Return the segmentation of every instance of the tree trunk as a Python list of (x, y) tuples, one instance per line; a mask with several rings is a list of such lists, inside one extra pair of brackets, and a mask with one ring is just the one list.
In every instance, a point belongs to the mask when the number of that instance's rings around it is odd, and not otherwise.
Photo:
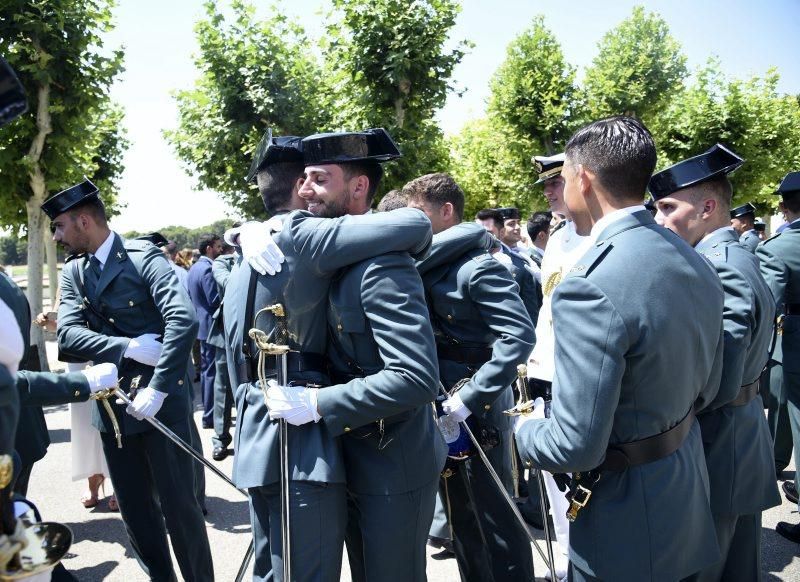
[[(50, 85), (46, 84), (39, 87), (37, 94), (37, 103), (36, 120), (38, 132), (31, 145), (28, 155), (31, 162), (31, 168), (29, 173), (32, 196), (27, 200), (26, 205), (28, 223), (27, 227), (28, 243), (28, 283), (27, 294), (33, 316), (43, 311), (42, 285), (43, 281), (44, 249), (44, 229), (46, 218), (40, 207), (46, 198), (46, 181), (40, 162), (47, 135), (52, 131), (49, 103)], [(44, 372), (49, 370), (46, 351), (42, 329), (34, 325), (31, 330), (31, 342), (38, 347), (41, 368)]]
[(57, 263), (57, 253), (56, 244), (49, 230), (49, 220), (46, 220), (44, 227), (44, 243), (46, 250), (47, 263), (48, 267), (49, 293), (50, 306), (55, 306), (59, 281)]

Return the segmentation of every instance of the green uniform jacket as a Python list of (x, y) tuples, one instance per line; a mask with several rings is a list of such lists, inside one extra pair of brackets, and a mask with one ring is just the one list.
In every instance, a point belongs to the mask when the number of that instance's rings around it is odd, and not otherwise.
[(738, 242), (735, 231), (729, 227), (712, 234), (696, 246), (696, 250), (710, 260), (720, 278), (725, 295), (723, 324), (725, 332), (722, 376), (719, 391), (708, 411), (699, 417), (710, 481), (712, 511), (719, 515), (736, 515), (757, 513), (779, 504), (780, 499), (774, 475), (774, 461), (771, 436), (763, 412), (764, 407), (760, 395), (744, 406), (727, 406), (738, 395), (741, 387), (759, 379), (768, 358), (775, 312), (775, 304), (769, 289), (759, 273), (759, 260)]
[(739, 243), (747, 250), (752, 253), (755, 253), (756, 248), (761, 241), (758, 236), (755, 230), (751, 229), (740, 236)]
[[(555, 344), (554, 398), (550, 418), (527, 421), (516, 435), (522, 461), (555, 473), (588, 471), (601, 465), (609, 445), (632, 442), (665, 432), (680, 422), (695, 404), (700, 410), (714, 400), (719, 386), (722, 363), (722, 330), (723, 294), (720, 280), (704, 258), (672, 232), (655, 224), (649, 212), (641, 210), (613, 222), (600, 233), (595, 243), (564, 277), (554, 292), (552, 303)], [(577, 569), (601, 580), (679, 580), (717, 562), (720, 558), (709, 501), (708, 477), (699, 427), (696, 421), (681, 446), (672, 455), (619, 472), (605, 471), (594, 488), (589, 502), (570, 526), (570, 559)]]

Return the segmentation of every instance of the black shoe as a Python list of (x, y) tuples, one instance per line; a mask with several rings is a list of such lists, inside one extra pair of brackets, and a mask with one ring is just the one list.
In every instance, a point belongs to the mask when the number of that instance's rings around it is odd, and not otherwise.
[(800, 524), (793, 525), (786, 522), (778, 522), (776, 528), (776, 532), (783, 537), (795, 543), (800, 543)]
[(797, 504), (798, 502), (798, 492), (795, 485), (792, 481), (785, 481), (782, 485), (782, 489), (787, 500), (792, 503)]
[(212, 454), (212, 458), (216, 461), (221, 461), (225, 459), (229, 454), (229, 450), (225, 447), (218, 446), (213, 448)]

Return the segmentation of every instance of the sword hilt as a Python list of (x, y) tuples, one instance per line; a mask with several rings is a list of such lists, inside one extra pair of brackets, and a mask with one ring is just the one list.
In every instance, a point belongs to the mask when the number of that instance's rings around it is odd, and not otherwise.
[[(115, 437), (117, 444), (117, 448), (122, 448), (122, 438), (119, 424), (109, 400), (109, 398), (116, 396), (118, 389), (121, 391), (118, 385), (117, 386), (95, 392), (90, 395), (90, 399), (101, 402), (111, 421), (113, 428)], [(122, 377), (118, 380), (121, 381)]]

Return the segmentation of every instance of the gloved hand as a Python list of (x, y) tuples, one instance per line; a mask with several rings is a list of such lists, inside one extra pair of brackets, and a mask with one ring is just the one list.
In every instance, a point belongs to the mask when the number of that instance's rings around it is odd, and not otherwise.
[(463, 402), (457, 393), (442, 403), (442, 407), (444, 412), (457, 422), (464, 422), (471, 414), (471, 412)]
[(93, 393), (116, 386), (118, 383), (118, 371), (116, 365), (112, 363), (103, 363), (88, 367), (80, 371), (86, 378), (89, 384), (90, 390)]
[(27, 539), (24, 534), (25, 527), (19, 518), (16, 522), (15, 530), (11, 535), (0, 534), (0, 572), (7, 571), (9, 562), (16, 556), (18, 552), (27, 546)]
[(290, 424), (297, 426), (311, 422), (317, 422), (322, 418), (317, 409), (317, 388), (309, 388), (298, 386), (280, 386), (273, 380), (269, 380), (266, 400), (269, 410), (269, 415), (272, 420), (283, 418)]
[(150, 387), (146, 387), (138, 391), (132, 403), (126, 408), (126, 412), (138, 420), (143, 420), (147, 418), (153, 418), (159, 411), (167, 394), (156, 390)]
[(525, 423), (533, 420), (544, 419), (545, 417), (545, 403), (542, 397), (537, 397), (534, 401), (534, 406), (533, 411), (529, 414), (517, 416), (514, 425), (514, 433), (517, 434)]
[(138, 336), (130, 340), (129, 344), (124, 353), (124, 357), (132, 359), (146, 365), (155, 367), (158, 362), (162, 349), (162, 344), (156, 340), (159, 334), (149, 333)]
[(13, 312), (6, 303), (0, 300), (0, 329), (4, 331), (0, 335), (0, 363), (7, 368), (10, 374), (16, 374), (20, 362), (24, 354), (25, 348), (22, 335), (18, 324)]
[(273, 275), (281, 271), (281, 264), (285, 259), (284, 255), (273, 239), (272, 235), (273, 229), (270, 223), (249, 222), (240, 226), (239, 241), (243, 258), (247, 261), (251, 268), (262, 275)]

